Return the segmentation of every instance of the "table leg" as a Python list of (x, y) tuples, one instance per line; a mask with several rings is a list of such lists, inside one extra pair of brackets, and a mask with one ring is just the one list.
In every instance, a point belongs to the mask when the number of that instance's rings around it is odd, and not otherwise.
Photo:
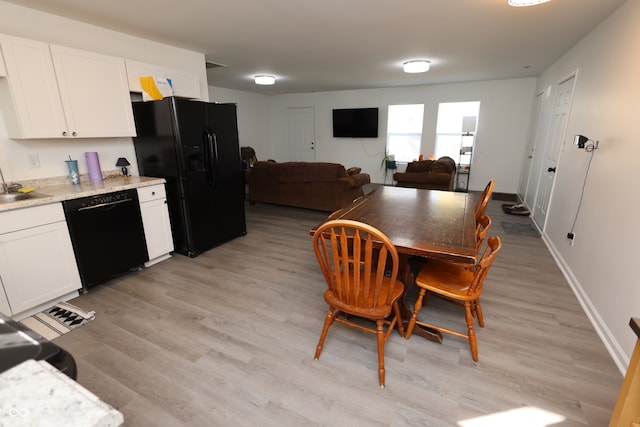
[[(408, 260), (409, 260), (409, 255), (405, 254), (399, 254), (399, 260), (400, 262), (398, 275), (400, 279), (404, 284), (404, 290), (400, 304), (401, 317), (406, 331), (412, 312), (406, 301), (406, 297), (413, 285), (414, 280)], [(434, 342), (438, 343), (442, 343), (442, 335), (439, 331), (416, 324), (411, 335), (417, 335)]]

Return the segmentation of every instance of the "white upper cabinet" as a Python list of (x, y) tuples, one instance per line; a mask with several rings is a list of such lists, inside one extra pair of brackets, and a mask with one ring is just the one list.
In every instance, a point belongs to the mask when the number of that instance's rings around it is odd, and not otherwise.
[(128, 79), (129, 89), (132, 92), (141, 93), (142, 91), (140, 80), (140, 77), (153, 76), (162, 77), (166, 77), (164, 67), (157, 65), (126, 59), (125, 61)]
[(15, 37), (0, 35), (0, 46), (6, 69), (6, 78), (0, 78), (0, 104), (2, 108), (8, 133), (11, 138), (83, 138), (135, 136), (135, 127), (129, 93), (124, 59)]
[(197, 99), (201, 98), (199, 78), (196, 74), (186, 71), (169, 68), (164, 66), (126, 59), (126, 65), (130, 92), (142, 92), (140, 81), (140, 77), (152, 76), (169, 78), (171, 80), (174, 96), (185, 98), (192, 98)]
[(185, 98), (201, 98), (200, 89), (200, 83), (197, 75), (185, 71), (168, 68), (166, 70), (166, 77), (171, 78), (173, 90), (175, 96)]
[(61, 137), (63, 132), (67, 132), (67, 128), (52, 61), (48, 44), (14, 37), (2, 36), (0, 40), (0, 45), (8, 77), (0, 79), (0, 105), (2, 109), (9, 136), (13, 138), (40, 138)]

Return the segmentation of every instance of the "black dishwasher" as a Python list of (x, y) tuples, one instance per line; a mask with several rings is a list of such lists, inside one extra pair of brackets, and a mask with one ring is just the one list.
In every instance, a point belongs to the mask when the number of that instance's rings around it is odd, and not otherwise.
[(135, 189), (116, 192), (64, 201), (63, 205), (83, 288), (99, 283), (139, 267), (149, 260), (137, 192)]

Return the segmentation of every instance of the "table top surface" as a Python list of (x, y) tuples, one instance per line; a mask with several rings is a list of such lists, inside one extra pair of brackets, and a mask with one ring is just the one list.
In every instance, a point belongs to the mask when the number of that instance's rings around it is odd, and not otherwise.
[[(474, 198), (471, 194), (436, 190), (428, 190), (387, 186), (383, 186), (355, 201), (350, 205), (330, 215), (328, 219), (347, 219), (359, 221), (373, 226), (388, 236), (401, 254), (413, 255), (450, 260), (465, 263), (474, 263), (477, 257), (475, 231)], [(309, 230), (312, 235), (319, 225)]]

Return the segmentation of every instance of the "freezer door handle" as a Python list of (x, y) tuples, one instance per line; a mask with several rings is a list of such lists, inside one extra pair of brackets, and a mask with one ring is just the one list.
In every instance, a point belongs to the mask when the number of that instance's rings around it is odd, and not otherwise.
[(209, 183), (211, 188), (215, 189), (217, 186), (218, 170), (217, 165), (218, 155), (217, 142), (217, 138), (215, 133), (209, 130), (207, 133), (207, 140), (208, 144), (207, 146), (209, 163), (208, 172)]

